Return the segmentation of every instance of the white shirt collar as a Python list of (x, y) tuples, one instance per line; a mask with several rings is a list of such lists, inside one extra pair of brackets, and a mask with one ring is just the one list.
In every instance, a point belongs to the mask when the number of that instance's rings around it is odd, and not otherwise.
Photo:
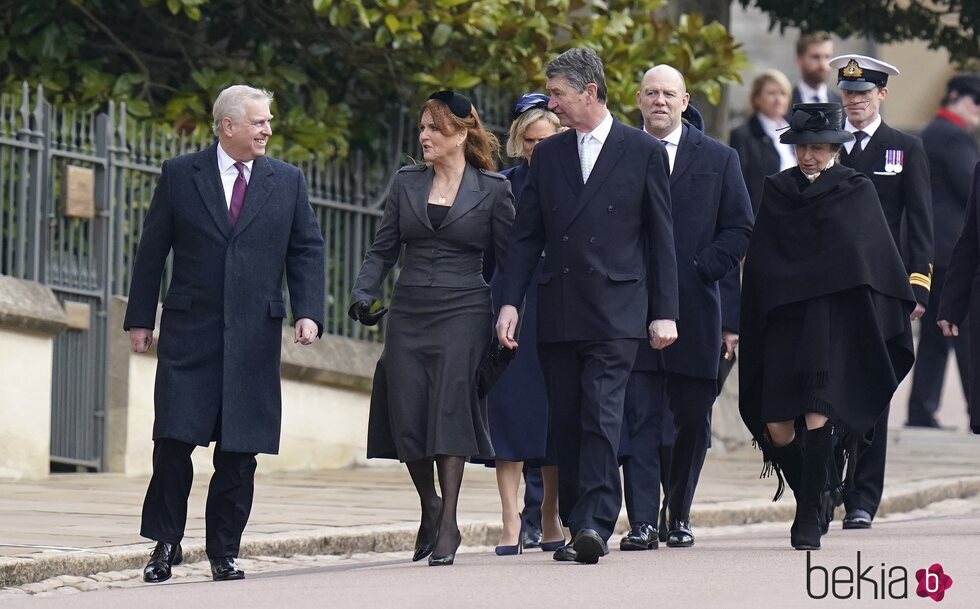
[(829, 101), (828, 88), (826, 83), (821, 83), (819, 87), (813, 88), (804, 82), (801, 81), (798, 86), (801, 96), (801, 101), (805, 103), (812, 103), (815, 96), (817, 96), (823, 102)]
[[(237, 172), (233, 167), (236, 161), (224, 151), (220, 143), (217, 146), (217, 156), (219, 172), (223, 174), (230, 171)], [(243, 163), (246, 168), (246, 178), (250, 175), (254, 160), (243, 162)]]
[(757, 113), (756, 115), (765, 132), (771, 136), (778, 135), (778, 129), (785, 127), (789, 124), (785, 120), (781, 118), (777, 121), (769, 118), (761, 113)]
[(671, 144), (675, 146), (679, 146), (680, 141), (682, 133), (683, 126), (683, 122), (680, 122), (677, 127), (663, 138), (657, 138), (666, 144)]
[[(874, 121), (862, 129), (859, 129), (867, 134), (867, 140), (870, 140), (876, 131), (880, 126), (882, 122), (881, 115), (879, 114)], [(859, 130), (858, 128), (851, 124), (850, 120), (848, 118), (845, 122), (845, 130), (849, 132), (853, 133)]]
[(581, 146), (582, 139), (590, 133), (601, 145), (607, 139), (613, 123), (612, 115), (607, 110), (605, 116), (602, 120), (591, 132), (587, 132), (577, 131), (577, 141)]

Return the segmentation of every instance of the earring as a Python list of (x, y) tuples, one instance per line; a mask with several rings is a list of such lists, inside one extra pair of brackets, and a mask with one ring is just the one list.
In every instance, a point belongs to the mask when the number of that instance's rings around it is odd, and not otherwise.
[(456, 147), (460, 147), (461, 145), (460, 141), (459, 143), (458, 141), (456, 144)]

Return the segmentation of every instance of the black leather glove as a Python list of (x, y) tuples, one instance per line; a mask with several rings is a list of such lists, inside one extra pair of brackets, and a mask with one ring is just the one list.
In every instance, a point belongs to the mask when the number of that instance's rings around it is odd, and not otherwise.
[(353, 303), (348, 310), (348, 314), (351, 319), (357, 321), (366, 326), (373, 326), (377, 325), (383, 316), (388, 312), (388, 308), (382, 307), (372, 313), (370, 303), (364, 300), (360, 300)]

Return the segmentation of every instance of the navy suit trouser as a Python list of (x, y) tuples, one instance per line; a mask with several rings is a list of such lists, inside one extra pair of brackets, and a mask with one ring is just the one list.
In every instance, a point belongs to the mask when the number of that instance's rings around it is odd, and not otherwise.
[(669, 471), (668, 511), (671, 519), (689, 520), (694, 496), (711, 438), (711, 410), (717, 396), (717, 381), (676, 374), (669, 374), (667, 382), (668, 401), (674, 417), (675, 435)]
[[(250, 513), (254, 491), (255, 453), (224, 452), (218, 444), (215, 448), (213, 456), (214, 473), (210, 482), (205, 514), (206, 524), (206, 553), (209, 558), (238, 557), (241, 538)], [(195, 445), (172, 439), (159, 439), (154, 442), (153, 461), (153, 472), (143, 505), (140, 536), (157, 541), (176, 544), (183, 539), (187, 516), (187, 504), (193, 480), (193, 468), (191, 457)]]
[(594, 529), (605, 541), (611, 536), (622, 506), (622, 492), (619, 473), (618, 456), (626, 387), (640, 341), (635, 339), (539, 343), (539, 354), (545, 379), (550, 409), (549, 428), (556, 450), (559, 484), (559, 516), (574, 536), (583, 529)]
[(625, 399), (624, 418), (625, 434), (629, 437), (630, 455), (623, 460), (623, 474), (624, 496), (630, 524), (644, 523), (657, 526), (660, 507), (660, 488), (663, 481), (669, 477), (663, 475), (661, 449), (663, 442), (664, 424), (672, 421), (665, 421), (664, 412), (668, 407), (666, 375), (660, 372), (642, 371), (632, 371), (628, 382)]

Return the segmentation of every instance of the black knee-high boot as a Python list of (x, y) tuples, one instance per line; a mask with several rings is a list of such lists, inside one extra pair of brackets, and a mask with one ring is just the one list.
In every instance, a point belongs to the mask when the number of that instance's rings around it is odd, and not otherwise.
[(824, 531), (823, 514), (824, 504), (831, 486), (830, 472), (832, 456), (832, 427), (829, 423), (818, 429), (807, 430), (800, 488), (797, 492), (797, 506), (795, 518), (791, 530), (791, 545), (798, 550), (820, 550), (820, 538)]

